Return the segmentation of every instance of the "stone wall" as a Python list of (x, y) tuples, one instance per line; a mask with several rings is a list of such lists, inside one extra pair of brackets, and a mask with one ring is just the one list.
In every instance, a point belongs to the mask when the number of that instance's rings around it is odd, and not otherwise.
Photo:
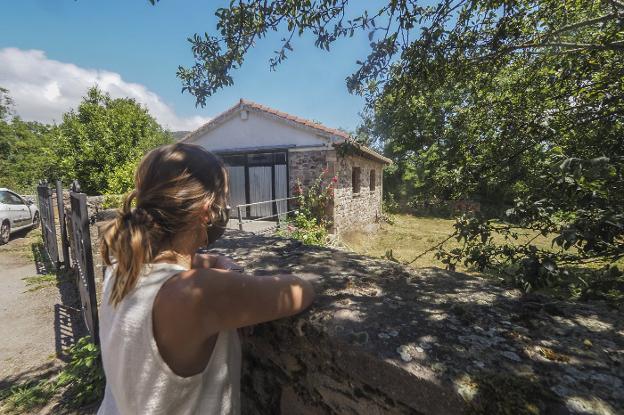
[[(87, 209), (89, 217), (97, 217), (101, 211), (105, 210), (103, 206), (105, 197), (100, 195), (101, 196), (87, 196)], [(63, 190), (63, 202), (66, 213), (71, 210), (70, 194), (69, 190)], [(55, 209), (55, 215), (59, 214), (58, 213), (57, 204), (57, 199), (56, 192), (54, 192), (51, 201), (52, 205)], [(98, 218), (97, 220), (102, 220)]]
[[(373, 230), (378, 222), (381, 212), (383, 164), (366, 158), (354, 155), (337, 156), (335, 150), (321, 151), (295, 151), (288, 154), (288, 160), (291, 195), (299, 178), (304, 187), (308, 186), (316, 180), (324, 169), (328, 169), (328, 177), (336, 176), (339, 180), (335, 185), (333, 205), (329, 207), (329, 216), (333, 223), (333, 231), (338, 233), (350, 230), (355, 228)], [(360, 167), (360, 193), (354, 193), (352, 184), (351, 175), (354, 167)], [(370, 173), (373, 169), (375, 173), (375, 190), (370, 190)]]
[(289, 175), (289, 188), (292, 195), (298, 179), (304, 187), (310, 186), (319, 176), (323, 170), (329, 167), (327, 157), (329, 151), (292, 151), (288, 153)]
[(611, 310), (601, 303), (575, 303), (534, 295), (523, 295), (520, 291), (499, 286), (492, 281), (438, 269), (409, 269), (392, 262), (377, 260), (342, 251), (304, 246), (294, 241), (230, 231), (213, 247), (213, 251), (231, 256), (255, 276), (289, 271), (312, 281), (317, 292), (317, 299), (311, 308), (298, 316), (260, 325), (243, 341), (243, 414), (354, 414), (453, 414), (466, 413), (493, 414), (621, 414), (624, 409), (624, 322), (621, 311)]
[[(352, 155), (341, 157), (337, 155), (335, 150), (328, 151), (298, 151), (289, 153), (289, 175), (291, 195), (298, 178), (305, 188), (312, 184), (319, 176), (324, 169), (328, 169), (327, 178), (336, 176), (338, 180), (335, 185), (333, 205), (328, 208), (330, 218), (333, 224), (333, 230), (337, 233), (350, 230), (361, 229), (371, 230), (375, 228), (381, 213), (383, 164), (360, 156)], [(354, 194), (352, 184), (352, 167), (359, 167), (361, 172), (360, 177), (360, 192)], [(375, 173), (375, 190), (370, 191), (370, 173), (373, 169)]]
[[(367, 230), (372, 230), (378, 222), (381, 215), (382, 203), (382, 185), (383, 163), (367, 159), (359, 156), (348, 155), (337, 159), (335, 169), (338, 180), (334, 196), (334, 224), (336, 232), (340, 233), (345, 231), (362, 229)], [(354, 193), (352, 183), (352, 171), (354, 167), (360, 167), (360, 193)], [(375, 173), (375, 190), (370, 190), (370, 171)]]

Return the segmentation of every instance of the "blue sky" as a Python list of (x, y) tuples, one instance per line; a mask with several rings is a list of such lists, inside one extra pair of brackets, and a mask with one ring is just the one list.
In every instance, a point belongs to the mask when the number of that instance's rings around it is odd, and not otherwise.
[[(235, 74), (235, 85), (219, 92), (208, 100), (204, 108), (196, 108), (194, 96), (181, 93), (181, 84), (175, 75), (178, 65), (189, 65), (193, 62), (190, 46), (186, 39), (194, 33), (212, 32), (215, 27), (214, 11), (218, 5), (227, 3), (204, 0), (164, 0), (152, 7), (147, 0), (122, 1), (56, 0), (22, 0), (0, 2), (0, 13), (3, 17), (0, 27), (0, 58), (13, 59), (13, 71), (0, 69), (0, 85), (15, 91), (16, 112), (24, 118), (60, 119), (53, 111), (74, 102), (84, 92), (80, 82), (72, 83), (73, 65), (85, 71), (83, 75), (97, 71), (120, 75), (121, 79), (113, 82), (119, 87), (113, 95), (138, 88), (126, 85), (141, 84), (146, 90), (135, 95), (155, 93), (161, 101), (174, 115), (159, 115), (163, 109), (152, 111), (173, 129), (199, 122), (199, 117), (213, 117), (243, 97), (303, 117), (318, 120), (332, 127), (355, 128), (359, 121), (358, 113), (363, 107), (363, 98), (347, 93), (344, 79), (357, 68), (355, 61), (364, 58), (369, 50), (367, 34), (362, 32), (352, 39), (337, 42), (330, 53), (314, 48), (312, 37), (297, 38), (293, 44), (295, 51), (274, 73), (269, 70), (268, 61), (279, 44), (280, 33), (263, 40), (248, 54), (244, 67)], [(43, 96), (51, 100), (46, 110), (40, 109), (41, 102), (26, 103), (42, 99), (34, 92), (42, 89), (47, 91)], [(63, 83), (50, 84), (53, 75), (63, 79), (68, 73), (70, 78)], [(41, 84), (28, 85), (27, 73), (33, 79), (40, 79)], [(24, 56), (28, 50), (42, 50), (43, 54)], [(11, 78), (20, 77), (19, 83)]]

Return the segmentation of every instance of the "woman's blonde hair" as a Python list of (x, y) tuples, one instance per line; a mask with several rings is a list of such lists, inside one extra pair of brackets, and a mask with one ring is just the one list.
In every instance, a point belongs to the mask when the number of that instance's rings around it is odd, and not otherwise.
[[(159, 147), (149, 152), (142, 160), (135, 174), (135, 188), (125, 198), (124, 202), (115, 219), (106, 224), (101, 241), (101, 253), (104, 264), (111, 266), (115, 261), (116, 267), (112, 291), (109, 299), (110, 303), (116, 305), (135, 287), (143, 265), (151, 262), (164, 250), (168, 249), (173, 238), (177, 235), (201, 226), (203, 231), (220, 215), (219, 209), (225, 209), (227, 193), (227, 176), (225, 168), (220, 159), (200, 146), (190, 144), (178, 143)], [(202, 217), (206, 205), (210, 206), (208, 223), (203, 223)]]

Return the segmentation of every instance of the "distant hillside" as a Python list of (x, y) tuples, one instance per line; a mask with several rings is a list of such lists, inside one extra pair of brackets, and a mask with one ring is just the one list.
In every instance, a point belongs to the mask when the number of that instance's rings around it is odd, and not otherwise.
[(176, 141), (181, 139), (191, 131), (173, 131), (172, 134), (174, 138)]

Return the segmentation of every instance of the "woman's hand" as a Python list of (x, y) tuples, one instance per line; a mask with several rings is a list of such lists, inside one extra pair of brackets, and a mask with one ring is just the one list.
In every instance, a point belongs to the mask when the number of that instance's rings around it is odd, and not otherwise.
[(192, 264), (191, 269), (204, 269), (215, 268), (216, 262), (219, 256), (219, 255), (204, 253), (195, 253), (192, 260)]
[(244, 268), (231, 259), (225, 256), (219, 255), (218, 254), (215, 264), (214, 268), (228, 270), (230, 270), (238, 272), (243, 272)]
[(192, 265), (192, 269), (206, 269), (213, 268), (226, 270), (230, 270), (242, 272), (243, 268), (238, 264), (226, 256), (213, 254), (203, 253), (196, 253), (193, 258)]

